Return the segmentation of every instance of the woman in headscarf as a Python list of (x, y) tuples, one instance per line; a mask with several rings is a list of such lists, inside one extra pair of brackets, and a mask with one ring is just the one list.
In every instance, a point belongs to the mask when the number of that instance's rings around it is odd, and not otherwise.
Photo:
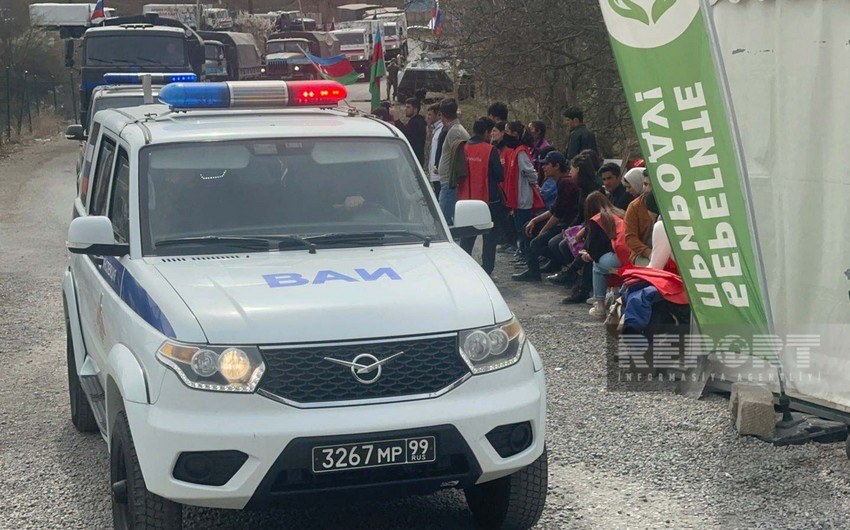
[(633, 168), (626, 172), (623, 178), (623, 184), (627, 192), (635, 198), (639, 197), (643, 192), (643, 172), (644, 168)]
[(642, 175), (642, 194), (630, 203), (625, 213), (626, 237), (626, 243), (631, 251), (630, 258), (630, 263), (641, 266), (648, 266), (651, 254), (651, 243), (652, 231), (657, 215), (651, 213), (647, 208), (645, 200), (647, 194), (652, 192), (648, 174), (645, 169), (641, 169)]

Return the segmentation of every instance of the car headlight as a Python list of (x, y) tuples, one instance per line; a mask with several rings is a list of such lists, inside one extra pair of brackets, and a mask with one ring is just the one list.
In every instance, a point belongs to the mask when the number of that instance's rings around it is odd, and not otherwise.
[(473, 373), (478, 374), (494, 371), (510, 366), (518, 362), (521, 356), (525, 341), (525, 333), (516, 317), (506, 322), (492, 327), (460, 331), (459, 336), (459, 342), (461, 355)]
[(191, 388), (212, 391), (249, 393), (254, 392), (265, 370), (264, 361), (258, 350), (251, 347), (214, 347), (187, 345), (168, 340), (164, 342), (157, 352), (157, 359), (175, 372), (184, 384)]

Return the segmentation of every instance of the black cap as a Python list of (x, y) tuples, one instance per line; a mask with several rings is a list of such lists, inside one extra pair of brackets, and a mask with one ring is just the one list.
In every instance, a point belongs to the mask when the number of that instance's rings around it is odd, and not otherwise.
[(566, 163), (566, 158), (560, 151), (554, 150), (547, 153), (544, 158), (539, 159), (538, 162), (542, 164), (545, 163), (551, 164), (555, 164), (563, 167)]

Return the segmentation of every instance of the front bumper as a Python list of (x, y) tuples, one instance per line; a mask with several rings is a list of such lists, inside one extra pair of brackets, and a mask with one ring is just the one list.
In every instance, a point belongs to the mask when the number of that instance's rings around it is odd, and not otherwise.
[[(256, 394), (238, 395), (198, 391), (187, 388), (172, 374), (166, 374), (156, 405), (125, 403), (126, 411), (146, 486), (153, 493), (180, 503), (207, 507), (239, 509), (262, 504), (293, 494), (308, 494), (322, 491), (325, 497), (339, 491), (379, 486), (394, 490), (406, 485), (431, 489), (444, 485), (464, 486), (494, 480), (531, 464), (543, 452), (545, 433), (545, 382), (539, 358), (530, 343), (526, 343), (523, 356), (517, 366), (473, 378), (439, 398), (408, 402), (320, 409), (300, 409), (284, 405)], [(457, 456), (443, 459), (443, 467), (421, 476), (390, 472), (371, 475), (366, 469), (351, 473), (352, 479), (313, 481), (303, 469), (304, 462), (287, 462), (322, 440), (344, 441), (375, 440), (429, 434), (438, 435), (438, 459), (443, 451), (467, 455), (468, 465), (465, 471)], [(199, 451), (235, 451), (249, 455), (241, 467), (223, 486), (205, 486), (174, 479), (172, 472), (181, 453)], [(496, 427), (526, 421), (531, 424), (533, 438), (529, 447), (510, 457), (501, 458), (485, 436)], [(423, 463), (396, 468), (414, 470)], [(363, 480), (360, 475), (375, 477), (375, 481)]]

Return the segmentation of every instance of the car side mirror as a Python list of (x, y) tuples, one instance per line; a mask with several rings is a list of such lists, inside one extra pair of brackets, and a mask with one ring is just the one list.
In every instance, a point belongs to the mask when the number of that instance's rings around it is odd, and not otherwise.
[(71, 140), (86, 141), (88, 138), (86, 134), (83, 126), (79, 124), (72, 124), (66, 128), (65, 135), (66, 139)]
[(83, 216), (75, 219), (71, 222), (68, 233), (67, 247), (71, 253), (101, 256), (122, 256), (129, 253), (129, 245), (115, 243), (112, 223), (107, 216)]
[(483, 234), (489, 232), (493, 227), (493, 222), (488, 204), (483, 201), (477, 200), (461, 200), (456, 202), (454, 216), (454, 224), (451, 228), (451, 233), (454, 238), (471, 237)]

